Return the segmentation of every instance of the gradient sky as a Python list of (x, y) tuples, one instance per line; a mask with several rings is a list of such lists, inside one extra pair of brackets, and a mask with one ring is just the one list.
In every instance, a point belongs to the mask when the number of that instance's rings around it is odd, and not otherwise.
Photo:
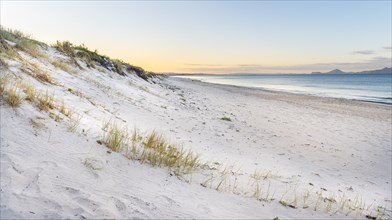
[(76, 44), (83, 44), (113, 58), (118, 58), (151, 71), (162, 72), (219, 73), (291, 73), (321, 71), (327, 71), (337, 68), (347, 71), (356, 71), (381, 68), (392, 65), (392, 35), (392, 1), (234, 1), (150, 1), (146, 2), (132, 1), (7, 1), (1, 0), (1, 25), (7, 28), (17, 29), (30, 34), (36, 39), (48, 43), (53, 43), (57, 40), (68, 40)]

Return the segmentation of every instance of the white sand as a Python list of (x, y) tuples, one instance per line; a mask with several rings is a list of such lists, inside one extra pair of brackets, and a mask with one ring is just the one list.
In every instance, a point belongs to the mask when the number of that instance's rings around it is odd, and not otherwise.
[[(44, 85), (22, 72), (18, 62), (8, 61), (13, 75), (29, 81), (42, 91), (54, 92), (56, 100), (64, 99), (65, 105), (73, 107), (82, 118), (76, 132), (68, 132), (67, 120), (56, 122), (27, 101), (15, 110), (1, 103), (1, 218), (217, 218), (301, 218), (314, 219), (337, 218), (365, 218), (366, 214), (391, 219), (391, 165), (392, 107), (388, 106), (338, 99), (322, 98), (210, 84), (170, 77), (151, 84), (133, 75), (123, 77), (103, 69), (80, 71), (73, 75), (55, 68), (46, 62), (21, 54), (28, 60), (37, 64), (55, 79), (58, 85)], [(96, 143), (102, 136), (102, 121), (111, 119), (131, 128), (137, 127), (143, 132), (156, 130), (162, 133), (171, 141), (200, 154), (202, 159), (222, 171), (225, 167), (232, 171), (224, 179), (217, 170), (201, 170), (191, 175), (177, 177), (164, 168), (153, 168), (148, 165), (127, 159), (119, 153), (107, 153), (107, 148)], [(260, 201), (252, 197), (256, 186), (251, 176), (257, 169), (266, 177), (258, 182), (262, 191), (261, 199), (273, 201)], [(348, 206), (338, 211), (343, 202), (349, 198), (365, 208), (361, 211), (350, 210)], [(46, 52), (50, 58), (62, 60), (67, 59), (50, 47)], [(83, 98), (68, 92), (68, 88), (83, 93)], [(279, 203), (281, 199), (296, 208), (286, 207)], [(327, 197), (336, 200), (329, 209)], [(307, 191), (309, 195), (309, 201), (303, 202)], [(221, 117), (230, 117), (232, 121), (223, 121)], [(211, 176), (213, 180), (202, 186)], [(220, 191), (215, 190), (221, 181)], [(234, 182), (239, 186), (233, 190)], [(85, 165), (86, 160), (91, 167)]]

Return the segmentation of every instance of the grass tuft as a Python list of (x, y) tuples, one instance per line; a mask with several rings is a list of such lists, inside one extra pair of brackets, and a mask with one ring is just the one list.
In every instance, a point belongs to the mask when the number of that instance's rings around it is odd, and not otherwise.
[(54, 84), (55, 82), (51, 76), (46, 72), (40, 68), (37, 64), (28, 62), (25, 60), (23, 60), (22, 63), (22, 67), (21, 69), (26, 73), (27, 73), (41, 82), (46, 83)]
[(37, 92), (36, 91), (32, 84), (24, 82), (22, 82), (21, 81), (20, 86), (23, 90), (26, 95), (25, 99), (28, 101), (34, 101)]
[(56, 60), (52, 60), (51, 63), (53, 66), (66, 72), (70, 72), (71, 71), (68, 65), (64, 62), (63, 62)]
[(54, 108), (54, 94), (50, 95), (47, 89), (44, 95), (43, 93), (38, 94), (37, 99), (37, 104), (39, 109), (45, 111), (49, 111), (49, 110)]
[(18, 107), (22, 104), (23, 100), (23, 96), (20, 95), (20, 89), (19, 89), (15, 86), (11, 87), (8, 87), (6, 88), (4, 93), (6, 94), (5, 99), (5, 103), (13, 108), (17, 108)]
[(54, 81), (51, 76), (47, 73), (39, 69), (36, 69), (35, 75), (36, 77), (39, 81), (48, 83), (53, 84), (54, 82)]
[(106, 122), (103, 128), (104, 132), (104, 142), (108, 148), (110, 148), (112, 151), (117, 152), (119, 151), (126, 146), (127, 146), (128, 142), (128, 137), (129, 137), (127, 129), (118, 127), (117, 124), (113, 123), (109, 121), (110, 122)]
[(34, 57), (41, 57), (45, 58), (46, 56), (40, 50), (38, 43), (36, 41), (26, 38), (20, 38), (18, 42), (16, 44), (16, 48), (17, 48), (28, 53)]
[(5, 91), (7, 85), (8, 85), (10, 78), (10, 76), (8, 75), (2, 75), (0, 78), (0, 95), (3, 96), (3, 94)]
[(140, 134), (136, 128), (130, 136), (127, 128), (119, 127), (117, 124), (110, 121), (103, 122), (102, 130), (104, 131), (103, 139), (103, 143), (114, 152), (120, 152), (129, 159), (134, 159), (139, 161), (142, 163), (147, 163), (154, 167), (165, 167), (175, 171), (176, 174), (180, 175), (189, 173), (201, 166), (200, 160), (198, 155), (189, 150), (188, 151), (169, 143), (162, 134), (160, 134), (154, 131), (146, 135)]
[(77, 127), (78, 127), (82, 118), (82, 116), (78, 114), (76, 115), (71, 114), (71, 115), (68, 116), (69, 118), (68, 131), (73, 132), (75, 132)]
[(173, 145), (168, 143), (166, 139), (160, 133), (159, 135), (155, 130), (145, 137), (143, 142), (144, 150), (141, 159), (142, 161), (146, 161), (153, 166), (160, 166), (162, 165), (174, 170), (179, 174), (185, 174), (190, 172), (200, 166), (199, 159), (199, 155), (194, 154), (192, 151), (187, 151), (181, 148), (180, 149)]
[(75, 53), (72, 43), (71, 43), (68, 41), (62, 41), (64, 42), (57, 41), (55, 45), (52, 46), (54, 47), (59, 51), (70, 57), (75, 57)]
[(22, 38), (32, 39), (31, 38), (31, 36), (22, 32), (22, 31), (12, 29), (8, 28), (4, 28), (3, 26), (0, 26), (0, 38), (2, 38), (12, 42), (14, 42), (19, 39)]

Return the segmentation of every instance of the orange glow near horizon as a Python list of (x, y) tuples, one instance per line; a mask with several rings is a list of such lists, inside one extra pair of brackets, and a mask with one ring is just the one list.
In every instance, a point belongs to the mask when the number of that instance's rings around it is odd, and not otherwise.
[(392, 66), (391, 41), (392, 23), (391, 2), (264, 2), (135, 2), (131, 1), (109, 2), (100, 1), (82, 2), (75, 1), (41, 2), (1, 1), (1, 22), (4, 27), (16, 29), (32, 34), (35, 39), (49, 43), (67, 40), (77, 45), (84, 44), (93, 50), (97, 49), (99, 53), (128, 62), (153, 72), (204, 73), (306, 73), (316, 71), (329, 71), (333, 69), (341, 69), (345, 71), (357, 71), (383, 68)]

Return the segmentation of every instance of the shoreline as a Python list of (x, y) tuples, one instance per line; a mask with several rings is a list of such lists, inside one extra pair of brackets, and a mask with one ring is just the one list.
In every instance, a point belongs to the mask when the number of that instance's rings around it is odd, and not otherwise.
[(360, 102), (376, 104), (388, 106), (392, 106), (392, 103), (376, 101), (366, 100), (356, 99), (352, 99), (340, 97), (323, 96), (314, 94), (299, 93), (286, 91), (273, 90), (271, 89), (261, 87), (243, 86), (229, 84), (225, 84), (208, 82), (203, 81), (199, 79), (195, 79), (184, 77), (183, 76), (185, 75), (167, 75), (168, 78), (182, 79), (200, 82), (200, 83), (204, 83), (214, 85), (225, 86), (239, 88), (253, 90), (268, 92), (274, 93), (272, 92), (280, 93), (296, 95), (300, 95), (319, 98), (335, 99), (340, 100), (344, 100), (356, 102)]
[[(180, 115), (187, 115), (188, 120), (186, 125), (182, 123), (170, 123), (181, 128), (185, 131), (178, 133), (182, 140), (195, 141), (194, 137), (204, 137), (198, 143), (192, 142), (192, 148), (197, 149), (202, 149), (205, 156), (222, 160), (228, 158), (232, 161), (242, 161), (244, 170), (266, 169), (275, 171), (283, 176), (299, 178), (302, 184), (310, 183), (315, 184), (335, 193), (344, 192), (353, 196), (360, 194), (366, 200), (387, 201), (389, 208), (391, 199), (390, 182), (392, 162), (389, 158), (392, 154), (391, 141), (392, 106), (337, 98), (319, 97), (228, 85), (208, 83), (197, 80), (171, 77), (165, 83), (177, 87), (189, 104), (178, 112), (174, 119), (186, 118)], [(227, 116), (232, 119), (229, 123), (223, 122), (221, 118)]]
[[(378, 111), (390, 111), (383, 115), (384, 120), (392, 121), (392, 105), (382, 103), (365, 101), (361, 100), (356, 100), (341, 98), (327, 97), (293, 93), (281, 91), (277, 91), (260, 88), (232, 85), (204, 82), (200, 80), (180, 77), (169, 77), (169, 78), (187, 83), (195, 83), (201, 86), (206, 86), (244, 95), (250, 95), (259, 97), (268, 100), (283, 101), (289, 103), (299, 105), (306, 105), (311, 107), (340, 113), (344, 113), (349, 115), (364, 116), (363, 112), (368, 116), (370, 108)], [(333, 109), (333, 107), (341, 107), (343, 104), (344, 110), (340, 110), (339, 108)], [(357, 111), (359, 107), (362, 111)], [(317, 102), (317, 106), (313, 104)]]

